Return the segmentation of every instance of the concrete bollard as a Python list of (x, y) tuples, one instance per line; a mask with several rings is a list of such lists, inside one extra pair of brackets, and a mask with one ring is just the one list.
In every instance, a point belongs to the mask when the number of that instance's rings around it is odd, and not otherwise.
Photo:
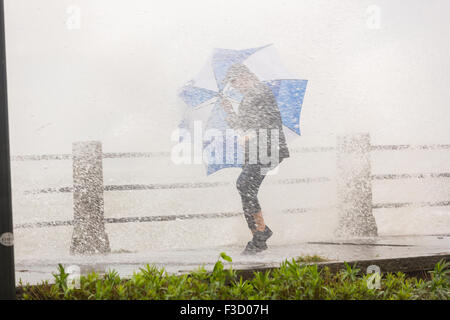
[(339, 216), (339, 225), (336, 231), (336, 235), (340, 237), (358, 237), (377, 236), (377, 227), (375, 219), (372, 212), (372, 192), (371, 175), (370, 152), (370, 138), (369, 134), (351, 134), (337, 137), (337, 208)]
[(105, 230), (104, 219), (103, 176), (102, 161), (102, 149), (101, 142), (95, 141), (89, 141), (85, 142), (74, 142), (72, 147), (73, 167), (73, 195), (74, 217), (74, 226), (71, 246), (70, 250), (71, 254), (91, 254), (100, 253), (104, 254), (110, 252), (109, 240)]

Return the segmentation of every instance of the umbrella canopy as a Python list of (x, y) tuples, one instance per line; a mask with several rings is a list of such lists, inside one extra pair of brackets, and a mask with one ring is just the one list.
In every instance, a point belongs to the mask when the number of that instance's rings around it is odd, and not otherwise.
[[(268, 85), (275, 96), (281, 115), (284, 133), (288, 141), (292, 138), (301, 134), (300, 127), (300, 114), (307, 84), (307, 80), (298, 79), (287, 71), (282, 64), (273, 45), (267, 45), (262, 47), (241, 50), (215, 49), (206, 64), (197, 76), (182, 88), (179, 95), (186, 105), (186, 111), (179, 127), (193, 132), (194, 122), (199, 122), (204, 130), (213, 129), (222, 132), (222, 139), (215, 139), (203, 142), (203, 148), (212, 150), (206, 160), (208, 175), (220, 169), (228, 167), (242, 167), (243, 149), (235, 140), (229, 141), (229, 137), (225, 136), (225, 131), (230, 128), (226, 120), (226, 114), (221, 105), (219, 95), (223, 95), (230, 99), (236, 112), (243, 95), (224, 82), (228, 70), (234, 63), (241, 63), (247, 66), (258, 78), (262, 82)], [(225, 148), (226, 152), (222, 154), (225, 145), (231, 145), (235, 148)], [(224, 161), (217, 161), (217, 151)]]

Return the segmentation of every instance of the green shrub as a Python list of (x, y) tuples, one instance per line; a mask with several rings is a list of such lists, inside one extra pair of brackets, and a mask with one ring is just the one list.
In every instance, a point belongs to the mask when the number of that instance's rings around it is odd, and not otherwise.
[(232, 263), (232, 259), (222, 252), (211, 273), (201, 267), (192, 273), (181, 275), (168, 274), (165, 270), (148, 265), (136, 272), (128, 279), (121, 278), (116, 271), (110, 271), (101, 276), (94, 272), (80, 277), (78, 286), (74, 286), (68, 283), (68, 275), (60, 264), (58, 273), (54, 274), (55, 284), (44, 282), (37, 285), (21, 285), (20, 299), (147, 299), (155, 300), (164, 299), (232, 299), (244, 300), (259, 299), (400, 299), (450, 299), (449, 277), (449, 264), (441, 260), (430, 273), (431, 279), (426, 281), (420, 279), (407, 277), (402, 273), (390, 273), (382, 275), (379, 288), (372, 288), (368, 285), (371, 275), (361, 274), (360, 270), (347, 264), (345, 269), (334, 274), (326, 267), (320, 270), (317, 265), (304, 264), (301, 259), (285, 260), (279, 268), (264, 272), (254, 272), (253, 276), (245, 280), (231, 267), (225, 268), (224, 262)]

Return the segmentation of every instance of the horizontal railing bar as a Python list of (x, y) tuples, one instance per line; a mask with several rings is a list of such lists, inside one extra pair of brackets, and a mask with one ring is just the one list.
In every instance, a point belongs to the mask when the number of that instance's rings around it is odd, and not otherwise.
[(135, 217), (113, 218), (106, 218), (105, 221), (107, 223), (120, 223), (141, 222), (152, 222), (173, 221), (178, 220), (201, 219), (205, 219), (222, 218), (233, 217), (242, 215), (242, 212), (227, 212), (223, 213), (201, 214), (170, 215), (153, 216)]
[(60, 187), (58, 188), (48, 188), (36, 190), (27, 190), (23, 192), (24, 195), (35, 194), (57, 193), (69, 193), (73, 192), (73, 187)]
[[(371, 151), (396, 150), (443, 150), (450, 149), (450, 144), (438, 144), (434, 145), (371, 145)], [(117, 152), (103, 153), (103, 158), (142, 158), (165, 157), (169, 157), (172, 152), (164, 151), (159, 152)], [(72, 160), (72, 154), (45, 154), (43, 155), (17, 155), (11, 157), (11, 161), (23, 161), (46, 160)], [(335, 151), (336, 147), (303, 147), (299, 148), (292, 148), (290, 153), (326, 152)]]
[(27, 161), (46, 160), (71, 160), (73, 155), (69, 154), (48, 154), (46, 155), (23, 155), (11, 156), (11, 161)]
[(125, 152), (121, 153), (117, 152), (112, 152), (114, 153), (103, 153), (103, 158), (142, 158), (163, 157), (168, 157), (172, 154), (169, 152)]
[[(103, 153), (103, 159), (122, 158), (143, 158), (166, 157), (170, 157), (171, 153), (172, 152), (163, 151), (159, 152), (115, 152)], [(11, 161), (22, 161), (45, 160), (72, 160), (72, 154), (47, 154), (45, 155), (19, 155), (11, 157)], [(295, 148), (291, 149), (292, 154), (293, 153), (324, 152), (332, 151), (336, 149), (333, 147), (305, 147), (301, 148)]]
[[(130, 152), (120, 153), (117, 152), (113, 153), (104, 153), (102, 158), (141, 158), (162, 157), (169, 157), (171, 154), (171, 152)], [(328, 152), (336, 149), (333, 147), (303, 147), (301, 148), (293, 148), (289, 151), (292, 153), (298, 153), (319, 152)]]
[(290, 149), (290, 152), (293, 153), (301, 153), (318, 152), (328, 152), (333, 151), (337, 148), (333, 147), (301, 147), (299, 148), (294, 148)]
[(371, 151), (395, 150), (443, 150), (450, 149), (450, 144), (438, 144), (434, 145), (372, 145), (371, 147)]
[(268, 183), (269, 185), (280, 184), (288, 184), (307, 183), (314, 183), (329, 182), (333, 180), (327, 177), (307, 177), (305, 178), (290, 178), (277, 180), (272, 182)]
[[(146, 222), (156, 222), (173, 221), (180, 220), (201, 219), (205, 219), (226, 218), (240, 216), (244, 214), (241, 212), (224, 212), (220, 213), (198, 214), (189, 214), (148, 216), (134, 217), (110, 218), (105, 218), (104, 221), (106, 223), (123, 223)], [(42, 222), (30, 223), (18, 224), (13, 227), (17, 229), (20, 228), (40, 228), (47, 227), (68, 226), (73, 225), (73, 220), (68, 220), (66, 221), (58, 221)], [(309, 211), (320, 210), (320, 208), (294, 208), (282, 210), (282, 213), (304, 213)]]
[[(181, 183), (159, 184), (141, 184), (119, 185), (104, 185), (104, 191), (120, 191), (143, 190), (177, 189), (182, 189), (209, 188), (225, 186), (232, 186), (236, 183), (228, 182), (201, 182), (197, 183)], [(308, 177), (306, 178), (300, 178), (282, 179), (271, 183), (268, 185), (281, 184), (313, 183), (326, 182), (331, 181), (331, 179), (326, 177)], [(37, 190), (24, 191), (24, 194), (58, 193), (66, 193), (73, 192), (73, 187), (62, 187), (60, 188), (49, 188)]]
[(450, 206), (450, 201), (441, 201), (439, 202), (415, 202), (395, 203), (381, 203), (373, 204), (372, 207), (373, 209), (390, 208), (414, 207), (425, 207), (446, 206)]
[(183, 183), (161, 184), (143, 184), (121, 185), (105, 185), (104, 190), (107, 191), (117, 191), (140, 190), (144, 190), (165, 189), (176, 189), (193, 188), (191, 189), (200, 188), (207, 188), (225, 186), (232, 185), (228, 182), (212, 182), (210, 183)]
[[(223, 218), (234, 217), (242, 215), (242, 212), (225, 212), (221, 213), (197, 214), (164, 215), (135, 217), (111, 218), (104, 218), (105, 223), (124, 223), (147, 222), (157, 222), (196, 219), (206, 219)], [(373, 209), (388, 208), (415, 207), (424, 207), (428, 206), (432, 207), (437, 206), (450, 206), (450, 201), (441, 201), (441, 202), (391, 203), (379, 203), (372, 206)], [(73, 220), (69, 220), (65, 221), (58, 221), (42, 222), (18, 224), (13, 227), (17, 229), (22, 228), (39, 228), (48, 227), (69, 226), (73, 225)], [(291, 214), (311, 212), (329, 209), (334, 207), (327, 207), (315, 208), (311, 207), (309, 208), (294, 208), (282, 210), (282, 213)]]
[(73, 224), (73, 220), (68, 220), (66, 221), (56, 221), (42, 222), (28, 223), (18, 224), (13, 227), (15, 228), (38, 228), (49, 227), (68, 226), (72, 226)]
[[(211, 188), (226, 186), (231, 186), (235, 183), (229, 182), (201, 182), (197, 183), (180, 183), (158, 184), (141, 184), (119, 185), (108, 185), (104, 186), (104, 191), (120, 191), (143, 190), (179, 189)], [(411, 179), (415, 178), (419, 179), (436, 178), (450, 178), (450, 173), (426, 173), (424, 174), (419, 173), (415, 174), (380, 174), (371, 176), (371, 180), (383, 180), (406, 179)], [(314, 183), (329, 182), (333, 180), (327, 177), (326, 177), (310, 177), (305, 178), (297, 178), (281, 179), (270, 183), (270, 185), (283, 184)], [(73, 192), (73, 187), (61, 187), (59, 188), (49, 188), (36, 190), (24, 191), (24, 194), (60, 193), (68, 193)]]
[(412, 174), (382, 174), (372, 175), (371, 178), (373, 180), (395, 179), (408, 179), (415, 178), (419, 179), (434, 178), (448, 178), (450, 177), (450, 173), (424, 173), (426, 174), (419, 173), (416, 173)]
[(296, 214), (301, 213), (314, 212), (327, 210), (331, 210), (337, 208), (334, 206), (328, 206), (326, 207), (314, 207), (300, 208), (296, 208), (286, 209), (282, 210), (283, 213), (290, 214)]

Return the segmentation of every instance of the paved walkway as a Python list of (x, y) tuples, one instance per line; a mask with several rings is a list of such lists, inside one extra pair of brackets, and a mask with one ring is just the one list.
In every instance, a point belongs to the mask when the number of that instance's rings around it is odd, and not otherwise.
[(296, 244), (270, 246), (267, 251), (254, 256), (244, 256), (239, 253), (243, 250), (243, 246), (235, 246), (219, 247), (197, 250), (172, 250), (156, 251), (141, 253), (114, 252), (105, 256), (74, 256), (42, 260), (16, 260), (16, 276), (17, 282), (21, 279), (26, 283), (35, 283), (44, 280), (53, 281), (52, 272), (56, 272), (58, 263), (62, 263), (66, 267), (72, 265), (78, 266), (83, 273), (93, 270), (100, 272), (110, 269), (118, 271), (121, 276), (127, 276), (147, 264), (153, 264), (159, 267), (164, 267), (168, 272), (181, 273), (197, 269), (200, 265), (204, 265), (207, 270), (211, 269), (222, 251), (233, 258), (233, 268), (238, 269), (274, 267), (284, 260), (304, 255), (319, 255), (331, 261), (348, 261), (427, 256), (439, 254), (450, 254), (450, 235), (432, 235), (425, 236), (382, 237), (371, 239), (359, 239), (336, 241), (294, 243)]

